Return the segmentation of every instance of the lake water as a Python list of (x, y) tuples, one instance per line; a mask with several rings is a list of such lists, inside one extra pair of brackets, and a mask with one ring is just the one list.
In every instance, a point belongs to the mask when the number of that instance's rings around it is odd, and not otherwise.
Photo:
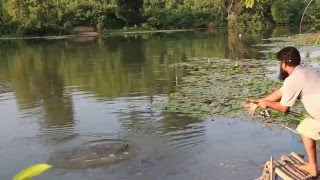
[(252, 46), (269, 42), (261, 39), (297, 33), (286, 29), (275, 29), (259, 34), (240, 34), (220, 30), (204, 32), (159, 33), (146, 35), (114, 36), (103, 38), (84, 37), (59, 40), (0, 40), (0, 179), (10, 179), (19, 171), (33, 164), (46, 162), (58, 151), (93, 141), (126, 140), (135, 153), (129, 160), (116, 164), (80, 169), (66, 169), (56, 166), (34, 179), (177, 179), (254, 179), (261, 174), (261, 165), (272, 155), (276, 156), (293, 151), (304, 151), (299, 138), (286, 130), (279, 127), (218, 117), (201, 121), (184, 117), (179, 114), (164, 112), (153, 107), (154, 103), (165, 100), (169, 94), (175, 91), (175, 79), (187, 74), (183, 71), (173, 71), (169, 66), (175, 63), (182, 62), (191, 57), (246, 58), (265, 60), (267, 55), (258, 51), (268, 48)]

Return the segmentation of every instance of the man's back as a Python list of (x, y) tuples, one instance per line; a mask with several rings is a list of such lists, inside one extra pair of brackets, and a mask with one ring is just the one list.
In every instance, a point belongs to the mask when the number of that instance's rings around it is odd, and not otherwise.
[(303, 79), (303, 83), (301, 95), (301, 100), (303, 103), (308, 113), (314, 118), (320, 120), (320, 69), (318, 68), (301, 68), (301, 75)]
[(320, 68), (305, 68), (301, 66), (297, 66), (290, 76), (286, 78), (281, 88), (282, 94), (282, 98), (280, 103), (285, 106), (292, 106), (299, 96), (306, 110), (309, 114), (312, 117), (320, 120)]

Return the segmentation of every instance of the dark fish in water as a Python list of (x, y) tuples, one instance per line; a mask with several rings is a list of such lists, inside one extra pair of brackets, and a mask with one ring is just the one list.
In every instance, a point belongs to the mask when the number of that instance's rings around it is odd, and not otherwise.
[(109, 165), (118, 163), (125, 160), (128, 160), (131, 154), (129, 151), (129, 144), (122, 142), (95, 142), (83, 144), (70, 150), (66, 150), (55, 153), (49, 157), (48, 163), (52, 164), (55, 168), (70, 168), (74, 169), (81, 168), (85, 168), (101, 166)]

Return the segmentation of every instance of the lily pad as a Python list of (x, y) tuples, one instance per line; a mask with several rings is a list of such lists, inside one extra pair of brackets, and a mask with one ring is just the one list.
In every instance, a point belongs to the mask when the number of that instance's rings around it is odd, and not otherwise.
[[(171, 66), (173, 69), (178, 68), (184, 68), (189, 72), (188, 75), (182, 78), (182, 82), (178, 86), (176, 92), (171, 93), (167, 101), (155, 104), (155, 106), (166, 111), (182, 113), (194, 118), (203, 119), (211, 118), (217, 116), (221, 116), (249, 120), (263, 120), (263, 118), (256, 116), (249, 116), (244, 110), (245, 100), (248, 98), (258, 98), (266, 95), (267, 94), (280, 87), (282, 83), (278, 80), (269, 78), (266, 74), (276, 73), (267, 68), (274, 65), (275, 61), (249, 59), (241, 60), (228, 59), (206, 58), (190, 58), (185, 63), (176, 64)], [(273, 113), (272, 119), (269, 118), (268, 122), (277, 122), (276, 120), (288, 121), (295, 120), (301, 120), (303, 116), (299, 117), (282, 113)], [(301, 109), (301, 105), (295, 109), (300, 113)]]

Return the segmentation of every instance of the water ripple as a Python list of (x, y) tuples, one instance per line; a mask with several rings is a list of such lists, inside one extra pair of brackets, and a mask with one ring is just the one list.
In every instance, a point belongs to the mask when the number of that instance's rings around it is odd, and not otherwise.
[(4, 94), (3, 92), (2, 94), (0, 89), (0, 102), (3, 101), (8, 101), (16, 99), (15, 98), (14, 94), (11, 92), (5, 92), (4, 90)]
[(168, 146), (173, 149), (178, 149), (183, 148), (181, 149), (186, 149), (189, 147), (194, 147), (199, 145), (204, 141), (205, 127), (201, 126), (194, 125), (194, 126), (189, 125), (189, 128), (185, 128), (187, 129), (173, 131), (166, 134), (169, 140)]

